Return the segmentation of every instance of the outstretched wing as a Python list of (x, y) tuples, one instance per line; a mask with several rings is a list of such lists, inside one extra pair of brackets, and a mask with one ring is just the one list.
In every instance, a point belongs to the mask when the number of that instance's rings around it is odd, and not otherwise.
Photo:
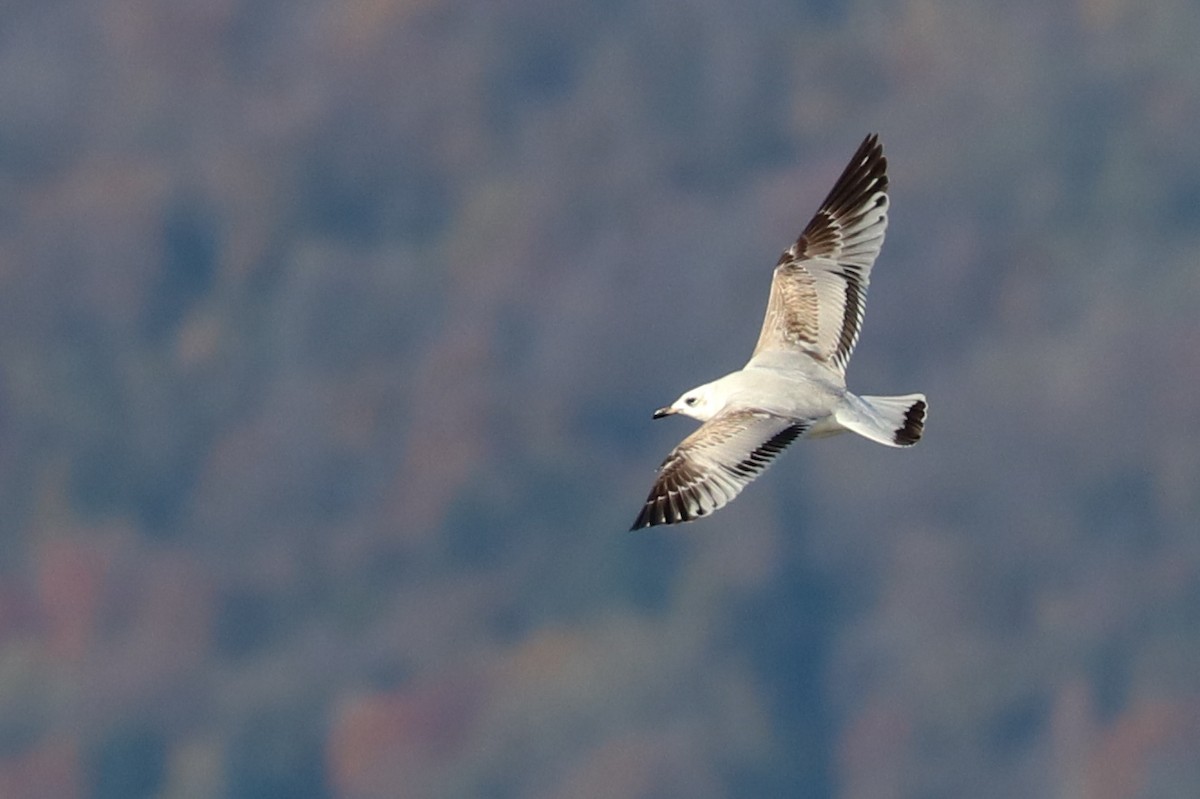
[(765, 320), (754, 353), (783, 350), (805, 352), (842, 374), (857, 342), (863, 318), (870, 271), (884, 241), (888, 205), (886, 163), (877, 135), (871, 134), (864, 141), (799, 239), (783, 253), (775, 269)]
[(773, 458), (807, 429), (808, 424), (760, 411), (738, 410), (721, 413), (709, 420), (679, 444), (661, 464), (658, 476), (642, 509), (631, 529), (691, 521), (719, 509), (735, 498), (743, 488), (765, 470)]

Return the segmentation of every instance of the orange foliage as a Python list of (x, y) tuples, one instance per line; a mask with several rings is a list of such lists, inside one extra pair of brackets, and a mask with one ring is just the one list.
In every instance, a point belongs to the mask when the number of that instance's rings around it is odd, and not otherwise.
[(86, 795), (81, 786), (78, 746), (73, 739), (49, 738), (18, 754), (0, 760), (0, 796), (27, 799), (77, 799)]
[(110, 556), (92, 542), (59, 538), (43, 542), (39, 549), (37, 560), (37, 595), (46, 630), (45, 640), (48, 651), (55, 656), (71, 660), (81, 659), (93, 641), (105, 577), (110, 565)]
[(366, 694), (348, 699), (337, 712), (328, 743), (328, 760), (331, 783), (340, 795), (400, 795), (417, 790), (434, 777), (436, 770), (460, 750), (480, 706), (480, 686), (468, 679), (442, 679), (395, 691)]
[(1151, 760), (1180, 743), (1193, 753), (1200, 751), (1200, 706), (1196, 703), (1175, 703), (1156, 701), (1141, 704), (1123, 715), (1100, 736), (1089, 765), (1084, 794), (1092, 799), (1132, 799), (1145, 795), (1143, 785)]

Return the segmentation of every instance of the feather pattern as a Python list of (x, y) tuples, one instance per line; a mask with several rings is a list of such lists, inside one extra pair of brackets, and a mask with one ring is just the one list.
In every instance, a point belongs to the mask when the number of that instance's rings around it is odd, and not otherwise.
[(887, 163), (876, 135), (866, 137), (799, 238), (782, 254), (775, 268), (764, 321), (753, 355), (744, 368), (687, 391), (671, 405), (654, 411), (654, 419), (679, 413), (704, 423), (665, 458), (632, 529), (691, 521), (711, 513), (730, 502), (797, 438), (827, 436), (849, 431), (889, 447), (910, 447), (923, 437), (928, 404), (924, 394), (861, 397), (846, 389), (845, 370), (859, 337), (871, 271), (882, 246), (888, 222)]
[(744, 487), (761, 474), (779, 453), (806, 431), (807, 423), (759, 411), (738, 410), (722, 413), (712, 418), (680, 443), (661, 464), (657, 478), (641, 511), (631, 529), (690, 521), (715, 511), (734, 499)]
[(798, 240), (782, 254), (775, 268), (767, 311), (753, 357), (769, 350), (800, 350), (843, 375), (861, 330), (871, 269), (882, 246), (887, 225), (888, 195), (887, 163), (876, 135), (868, 135)]

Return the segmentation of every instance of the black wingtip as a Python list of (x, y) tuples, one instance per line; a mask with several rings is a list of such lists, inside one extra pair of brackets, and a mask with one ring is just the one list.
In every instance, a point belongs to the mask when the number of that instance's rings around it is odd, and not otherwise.
[(652, 512), (655, 505), (653, 501), (654, 498), (652, 494), (642, 508), (633, 524), (629, 529), (630, 533), (661, 523), (656, 521)]
[(874, 193), (887, 191), (889, 187), (887, 172), (887, 161), (877, 133), (870, 133), (862, 142), (850, 160), (821, 205), (821, 209), (835, 215), (842, 213), (857, 207), (863, 203)]
[(672, 525), (690, 521), (696, 517), (674, 505), (669, 495), (656, 495), (652, 493), (647, 500), (637, 518), (631, 527), (629, 532), (660, 525)]

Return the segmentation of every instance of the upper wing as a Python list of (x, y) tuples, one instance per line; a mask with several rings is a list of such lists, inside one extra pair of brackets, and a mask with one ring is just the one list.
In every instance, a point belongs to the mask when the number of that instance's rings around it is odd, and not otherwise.
[(882, 245), (887, 224), (888, 195), (887, 163), (876, 135), (872, 133), (863, 142), (817, 212), (797, 241), (783, 253), (775, 269), (766, 317), (753, 355), (768, 350), (800, 350), (843, 373), (856, 343), (862, 323), (870, 271)]
[(745, 486), (765, 470), (773, 458), (807, 429), (807, 424), (761, 411), (738, 410), (724, 412), (712, 418), (680, 443), (661, 464), (658, 476), (642, 509), (631, 529), (690, 521), (719, 509), (735, 498)]

